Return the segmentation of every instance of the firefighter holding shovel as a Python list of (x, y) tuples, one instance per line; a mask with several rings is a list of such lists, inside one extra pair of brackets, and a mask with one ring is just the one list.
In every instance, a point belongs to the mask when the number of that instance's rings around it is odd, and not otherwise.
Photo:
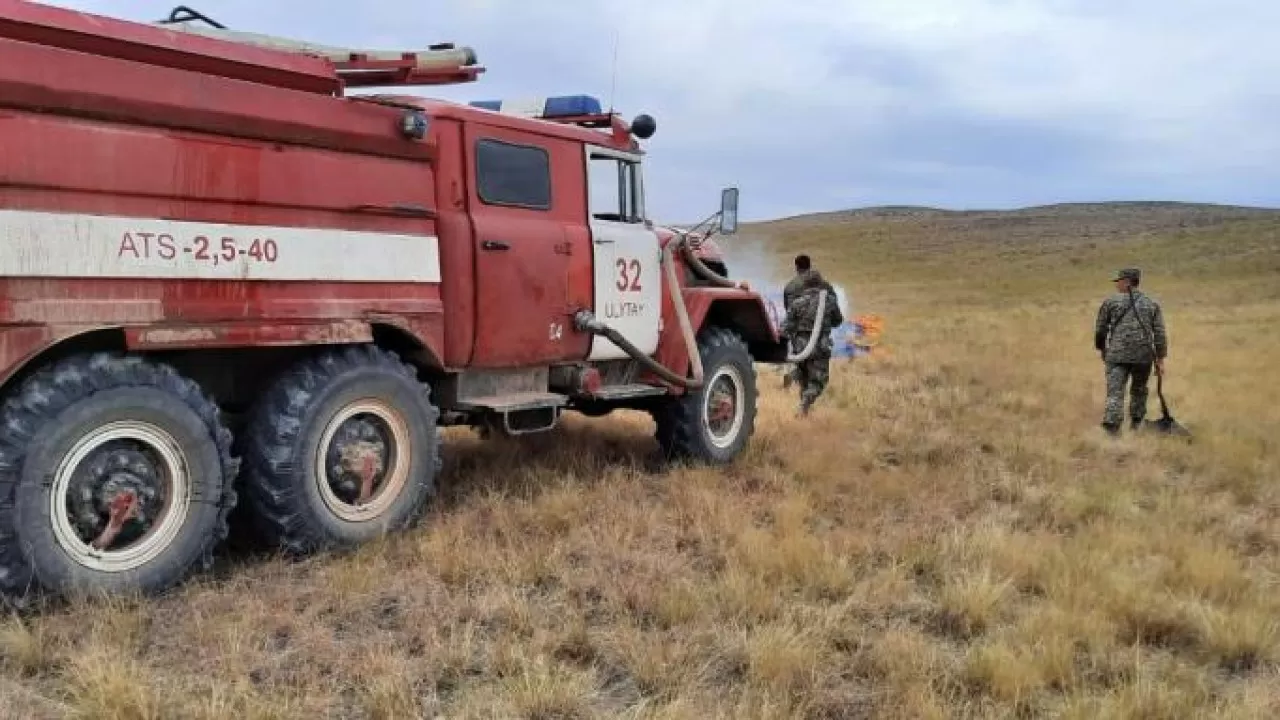
[(1141, 271), (1136, 268), (1124, 268), (1112, 278), (1117, 292), (1105, 299), (1099, 309), (1095, 325), (1095, 346), (1105, 364), (1106, 380), (1106, 398), (1102, 426), (1111, 435), (1118, 435), (1124, 418), (1124, 390), (1129, 386), (1129, 415), (1132, 429), (1139, 430), (1146, 415), (1148, 395), (1148, 382), (1154, 365), (1158, 377), (1163, 377), (1168, 344), (1162, 309), (1158, 301), (1137, 290), (1141, 279)]

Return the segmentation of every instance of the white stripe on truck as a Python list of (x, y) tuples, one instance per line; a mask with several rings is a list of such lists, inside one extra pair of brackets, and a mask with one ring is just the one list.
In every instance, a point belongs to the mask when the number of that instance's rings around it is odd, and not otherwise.
[(96, 215), (0, 210), (0, 276), (19, 277), (142, 278), (263, 281), (268, 280), (299, 280), (353, 282), (440, 282), (441, 276), (437, 236), (306, 228), (211, 223)]

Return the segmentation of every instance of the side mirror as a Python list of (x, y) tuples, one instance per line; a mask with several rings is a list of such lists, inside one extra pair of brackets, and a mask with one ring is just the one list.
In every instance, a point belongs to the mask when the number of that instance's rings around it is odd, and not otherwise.
[(719, 232), (726, 235), (735, 234), (738, 224), (738, 202), (739, 190), (735, 187), (722, 189), (722, 195), (719, 222)]

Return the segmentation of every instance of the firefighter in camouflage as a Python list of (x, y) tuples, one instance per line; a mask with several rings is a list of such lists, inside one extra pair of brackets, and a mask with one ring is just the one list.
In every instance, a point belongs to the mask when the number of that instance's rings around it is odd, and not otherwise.
[[(791, 344), (792, 352), (799, 352), (805, 348), (812, 333), (817, 332), (820, 338), (811, 356), (806, 360), (797, 364), (784, 382), (787, 387), (794, 381), (800, 385), (800, 415), (806, 415), (828, 384), (830, 363), (833, 351), (833, 343), (830, 336), (832, 329), (842, 324), (844, 320), (834, 289), (812, 265), (808, 256), (802, 255), (795, 259), (797, 276), (790, 281), (784, 290), (786, 314), (782, 329)], [(816, 316), (820, 294), (824, 292), (828, 294), (824, 316), (820, 318)]]
[[(793, 302), (800, 294), (805, 283), (815, 271), (811, 267), (811, 258), (804, 253), (794, 258), (795, 275), (785, 286), (783, 290), (782, 304), (784, 316), (788, 313)], [(794, 366), (785, 373), (783, 380), (783, 389), (789, 389), (793, 383), (797, 381), (799, 368)]]
[(1095, 325), (1095, 347), (1100, 353), (1106, 369), (1106, 398), (1102, 426), (1109, 434), (1118, 435), (1124, 418), (1124, 388), (1129, 385), (1130, 400), (1129, 413), (1132, 428), (1138, 429), (1146, 414), (1148, 394), (1148, 381), (1154, 364), (1157, 373), (1163, 374), (1163, 363), (1167, 353), (1167, 335), (1160, 303), (1137, 290), (1142, 273), (1136, 268), (1125, 268), (1114, 276), (1117, 293), (1105, 299), (1100, 306)]

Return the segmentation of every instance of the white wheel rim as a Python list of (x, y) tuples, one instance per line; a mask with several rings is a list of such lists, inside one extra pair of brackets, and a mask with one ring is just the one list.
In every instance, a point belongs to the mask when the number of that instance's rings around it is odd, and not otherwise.
[[(317, 488), (326, 507), (337, 517), (347, 522), (362, 522), (379, 517), (396, 501), (406, 483), (409, 472), (412, 448), (407, 424), (398, 412), (381, 400), (363, 399), (348, 404), (327, 423), (316, 451), (314, 470)], [(357, 469), (354, 456), (338, 461), (339, 467), (335, 468), (330, 450), (340, 450), (333, 445), (342, 427), (349, 421), (356, 420), (357, 416), (367, 416), (362, 421), (375, 428), (385, 442), (384, 451), (378, 454), (377, 462), (381, 465), (375, 474), (376, 488), (366, 502), (360, 503), (339, 496), (334, 487), (334, 482), (350, 482)], [(366, 448), (365, 453), (374, 452)]]
[[(735, 366), (727, 365), (718, 368), (706, 382), (702, 405), (702, 425), (706, 429), (710, 442), (719, 449), (725, 449), (735, 442), (745, 421), (745, 390), (741, 374)], [(713, 427), (711, 417), (713, 412), (712, 403), (714, 391), (722, 378), (727, 378), (732, 390), (733, 413), (732, 421), (724, 432), (717, 432)]]
[[(142, 421), (121, 421), (102, 426), (85, 435), (72, 447), (56, 468), (50, 496), (53, 534), (60, 547), (78, 564), (94, 570), (117, 573), (133, 570), (153, 560), (169, 547), (184, 525), (191, 500), (189, 468), (182, 450), (172, 435), (156, 425)], [(118, 542), (113, 542), (100, 551), (92, 546), (93, 538), (85, 539), (84, 525), (79, 529), (68, 515), (72, 505), (68, 501), (75, 480), (76, 511), (88, 512), (92, 507), (101, 510), (103, 503), (128, 490), (153, 490), (162, 497), (155, 520), (139, 538), (120, 549), (112, 549)], [(156, 463), (147, 469), (156, 471), (159, 487), (153, 487), (113, 461), (122, 457), (140, 459), (144, 454)], [(96, 459), (88, 468), (81, 465), (107, 443), (130, 441), (144, 447), (109, 451), (104, 460)], [(148, 520), (157, 507), (154, 502), (144, 503)], [(105, 467), (113, 473), (105, 479), (94, 471)], [(106, 517), (100, 517), (105, 527)]]

